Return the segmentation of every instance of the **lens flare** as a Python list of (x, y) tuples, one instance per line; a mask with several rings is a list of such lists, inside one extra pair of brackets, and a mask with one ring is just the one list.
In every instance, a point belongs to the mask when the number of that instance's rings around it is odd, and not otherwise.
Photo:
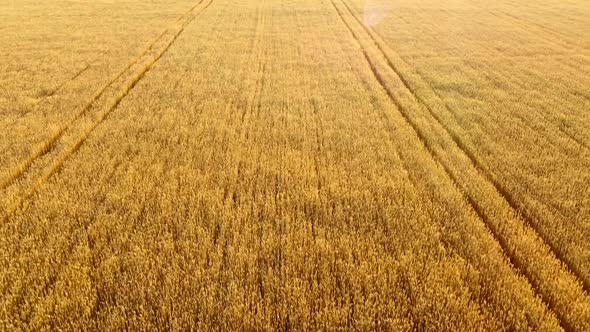
[(391, 5), (389, 4), (374, 0), (367, 0), (364, 7), (363, 14), (363, 22), (366, 26), (370, 27), (374, 27), (377, 25), (387, 16), (391, 9)]

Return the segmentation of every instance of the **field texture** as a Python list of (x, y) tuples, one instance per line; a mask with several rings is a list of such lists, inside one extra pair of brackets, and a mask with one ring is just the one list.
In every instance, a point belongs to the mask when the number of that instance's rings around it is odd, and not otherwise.
[(0, 6), (0, 330), (315, 330), (590, 331), (590, 4), (584, 0), (493, 1), (475, 0), (70, 0), (5, 0)]

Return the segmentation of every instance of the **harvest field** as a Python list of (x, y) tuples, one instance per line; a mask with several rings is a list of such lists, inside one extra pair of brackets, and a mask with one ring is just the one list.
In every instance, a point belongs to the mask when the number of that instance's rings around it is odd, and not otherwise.
[(590, 331), (590, 3), (585, 0), (127, 0), (5, 0), (0, 5), (0, 330), (277, 330)]

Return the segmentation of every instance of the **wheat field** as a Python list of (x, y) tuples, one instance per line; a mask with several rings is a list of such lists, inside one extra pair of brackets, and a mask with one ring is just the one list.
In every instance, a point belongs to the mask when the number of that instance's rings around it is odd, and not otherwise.
[(584, 0), (441, 0), (95, 0), (5, 0), (0, 6), (0, 330), (89, 330), (93, 331), (212, 330), (243, 331), (289, 330), (470, 331), (590, 331), (590, 4)]

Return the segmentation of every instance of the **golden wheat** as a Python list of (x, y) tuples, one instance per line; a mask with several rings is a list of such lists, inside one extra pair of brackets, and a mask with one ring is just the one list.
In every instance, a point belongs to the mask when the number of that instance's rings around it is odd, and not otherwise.
[[(113, 3), (108, 1), (39, 3), (18, 0), (0, 7), (0, 44), (16, 46), (0, 56), (0, 264), (0, 325), (3, 330), (461, 330), (584, 331), (590, 329), (589, 273), (590, 151), (588, 70), (590, 63), (590, 8), (581, 1), (521, 3), (468, 0), (437, 1), (341, 0), (187, 0)], [(51, 11), (57, 20), (42, 15)]]

